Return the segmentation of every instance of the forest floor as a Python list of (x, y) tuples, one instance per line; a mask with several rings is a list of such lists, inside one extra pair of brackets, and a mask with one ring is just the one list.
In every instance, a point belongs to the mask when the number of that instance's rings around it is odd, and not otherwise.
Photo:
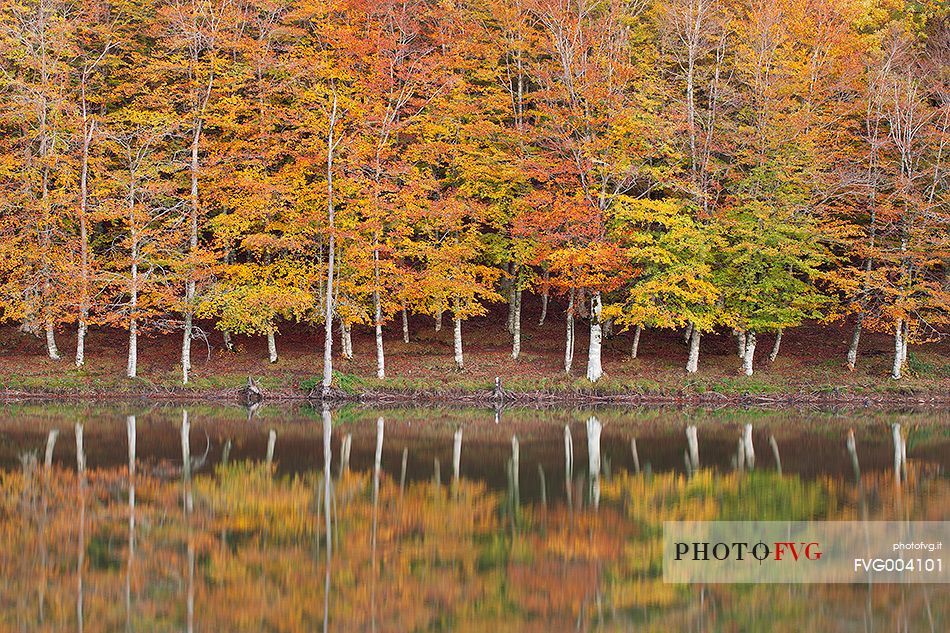
[[(411, 343), (403, 343), (399, 320), (385, 328), (386, 380), (376, 380), (374, 339), (370, 328), (357, 326), (353, 330), (354, 360), (334, 359), (336, 395), (362, 401), (493, 401), (491, 394), (496, 376), (501, 378), (508, 404), (580, 403), (584, 402), (661, 403), (822, 402), (852, 404), (950, 404), (950, 342), (911, 346), (907, 376), (898, 382), (889, 378), (893, 344), (892, 336), (864, 333), (857, 368), (849, 372), (844, 363), (851, 325), (809, 325), (786, 331), (777, 361), (767, 361), (775, 336), (762, 333), (756, 350), (755, 373), (752, 377), (740, 376), (735, 337), (726, 330), (702, 338), (699, 374), (690, 376), (683, 372), (687, 351), (682, 332), (643, 331), (637, 360), (630, 358), (631, 332), (616, 333), (605, 340), (603, 362), (606, 376), (594, 386), (584, 378), (587, 350), (586, 323), (578, 321), (573, 376), (563, 372), (564, 319), (560, 306), (552, 305), (545, 326), (538, 327), (539, 300), (525, 297), (522, 358), (513, 361), (504, 308), (463, 324), (465, 370), (454, 368), (451, 321), (435, 333), (432, 318), (410, 317)], [(0, 399), (46, 398), (93, 398), (234, 399), (252, 375), (270, 398), (305, 398), (322, 373), (322, 329), (286, 325), (277, 338), (279, 362), (268, 363), (265, 337), (235, 336), (236, 351), (227, 352), (220, 332), (209, 333), (209, 344), (194, 342), (192, 380), (187, 386), (180, 385), (180, 333), (162, 334), (139, 338), (139, 378), (125, 378), (127, 334), (116, 330), (92, 329), (86, 339), (86, 367), (77, 370), (72, 361), (76, 335), (70, 330), (57, 333), (62, 361), (48, 360), (43, 341), (9, 326), (0, 328)]]

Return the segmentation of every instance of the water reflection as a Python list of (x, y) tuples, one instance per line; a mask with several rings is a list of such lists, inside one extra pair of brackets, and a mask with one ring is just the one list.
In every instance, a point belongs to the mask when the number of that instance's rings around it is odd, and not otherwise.
[[(950, 491), (945, 473), (947, 428), (921, 417), (850, 427), (839, 420), (814, 429), (764, 417), (750, 423), (742, 413), (713, 424), (693, 416), (664, 425), (643, 416), (565, 412), (546, 420), (536, 412), (509, 413), (496, 427), (491, 411), (452, 416), (443, 412), (313, 412), (307, 422), (274, 417), (248, 426), (242, 414), (196, 409), (135, 413), (56, 410), (26, 429), (13, 417), (0, 425), (0, 555), (0, 630), (152, 631), (157, 630), (220, 631), (597, 630), (790, 631), (878, 630), (945, 631), (950, 613), (946, 586), (680, 586), (663, 584), (660, 565), (662, 521), (680, 519), (947, 519)], [(452, 463), (452, 478), (443, 486), (439, 458)], [(72, 426), (76, 455), (64, 441)], [(43, 468), (36, 464), (45, 443)]]

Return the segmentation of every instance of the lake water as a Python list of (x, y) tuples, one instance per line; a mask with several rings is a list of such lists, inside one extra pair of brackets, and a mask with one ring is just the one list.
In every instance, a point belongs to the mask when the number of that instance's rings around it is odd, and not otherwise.
[[(663, 520), (950, 520), (950, 412), (608, 409), (604, 410), (348, 409), (333, 411), (265, 406), (253, 413), (239, 407), (29, 404), (0, 406), (0, 631), (701, 631), (950, 631), (950, 585), (671, 585), (662, 580), (661, 537)], [(893, 424), (899, 424), (908, 459), (894, 468)], [(753, 455), (739, 440), (751, 423)], [(696, 445), (687, 442), (687, 426), (696, 426)]]

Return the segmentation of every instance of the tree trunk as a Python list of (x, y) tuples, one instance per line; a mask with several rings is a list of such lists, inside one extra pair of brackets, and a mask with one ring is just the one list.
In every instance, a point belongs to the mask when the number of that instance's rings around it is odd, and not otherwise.
[(95, 127), (95, 121), (88, 122), (88, 114), (85, 93), (86, 75), (84, 73), (81, 84), (82, 92), (82, 115), (84, 132), (83, 136), (80, 183), (80, 204), (79, 217), (80, 239), (80, 282), (79, 295), (80, 311), (77, 328), (77, 338), (75, 360), (75, 364), (77, 368), (84, 366), (84, 345), (89, 313), (89, 245), (87, 220), (88, 204), (88, 183), (89, 151)]
[(404, 306), (401, 311), (402, 315), (402, 325), (403, 337), (404, 343), (410, 343), (410, 337), (408, 319), (407, 311)]
[(514, 335), (514, 322), (517, 298), (517, 292), (518, 284), (517, 280), (519, 269), (519, 265), (515, 264), (511, 267), (505, 266), (511, 271), (510, 274), (508, 293), (508, 310), (507, 327), (510, 335)]
[(515, 300), (513, 322), (513, 331), (512, 358), (516, 360), (519, 358), (521, 349), (521, 316), (522, 294), (522, 290), (518, 289), (515, 294)]
[(902, 378), (903, 358), (903, 351), (904, 347), (903, 340), (903, 323), (902, 319), (898, 319), (896, 323), (895, 332), (895, 351), (892, 369), (892, 378), (897, 380)]
[(135, 317), (130, 320), (129, 335), (129, 345), (127, 363), (127, 378), (135, 378), (137, 375), (137, 321)]
[[(189, 169), (191, 182), (190, 199), (189, 255), (194, 255), (197, 249), (198, 237), (199, 197), (198, 177), (199, 167), (199, 148), (204, 119), (198, 117), (195, 124), (191, 148), (191, 160)], [(182, 384), (188, 384), (191, 365), (191, 342), (193, 334), (193, 316), (196, 285), (191, 263), (187, 272), (185, 292), (183, 337), (181, 362), (182, 366)]]
[(850, 372), (855, 369), (859, 345), (863, 324), (863, 313), (859, 313), (855, 325), (852, 335), (847, 356), (847, 366)]
[(454, 318), (454, 356), (456, 367), (460, 370), (464, 369), (464, 363), (462, 343), (462, 338), (461, 319), (457, 314)]
[(269, 358), (269, 363), (276, 363), (278, 359), (278, 355), (276, 346), (275, 335), (273, 327), (270, 327), (267, 332), (267, 339)]
[(379, 293), (374, 291), (374, 309), (375, 331), (376, 358), (377, 362), (377, 378), (381, 379), (385, 378), (385, 361), (383, 344), (382, 323), (382, 317)]
[(342, 355), (345, 360), (352, 360), (353, 356), (352, 343), (351, 325), (344, 323), (341, 318), (341, 337)]
[(636, 359), (638, 355), (638, 350), (640, 338), (642, 330), (642, 325), (638, 324), (635, 329), (631, 352), (631, 358)]
[(568, 292), (569, 299), (566, 316), (566, 333), (565, 356), (565, 372), (570, 375), (572, 367), (574, 352), (574, 290), (572, 289)]
[(700, 350), (701, 331), (698, 327), (694, 326), (691, 333), (688, 360), (686, 367), (686, 372), (692, 374), (698, 372), (698, 366)]
[(684, 342), (689, 343), (691, 339), (694, 327), (692, 322), (688, 322), (684, 335)]
[(902, 366), (905, 367), (907, 366), (908, 355), (909, 333), (909, 320), (905, 319), (903, 323), (902, 350)]
[(443, 312), (440, 308), (436, 315), (435, 320), (435, 331), (437, 332), (441, 331), (442, 327), (442, 322)]
[(542, 307), (539, 322), (539, 326), (543, 326), (546, 319), (548, 307), (550, 287), (549, 280), (549, 271), (545, 268), (543, 275), (542, 290)]
[(591, 301), (591, 317), (589, 349), (587, 371), (587, 379), (592, 382), (597, 382), (603, 375), (601, 356), (602, 354), (602, 334), (601, 315), (602, 307), (600, 291), (593, 291)]
[[(333, 280), (335, 260), (335, 214), (333, 192), (333, 162), (335, 146), (334, 136), (337, 113), (337, 96), (334, 88), (332, 95), (332, 104), (329, 123), (327, 150), (327, 164), (328, 218), (330, 231), (324, 318), (325, 318), (323, 373), (321, 388), (323, 398), (328, 395), (332, 382), (332, 322), (334, 307)], [(329, 447), (325, 447), (325, 452), (329, 453)], [(325, 423), (329, 415), (325, 414)]]
[(747, 376), (751, 376), (753, 373), (753, 362), (756, 343), (756, 332), (750, 331), (745, 334), (745, 344), (743, 364), (743, 373)]
[(779, 329), (776, 334), (776, 337), (771, 351), (769, 357), (769, 362), (774, 363), (779, 353), (783, 334), (783, 330)]
[(741, 330), (735, 330), (738, 344), (738, 356), (741, 360), (745, 358), (745, 352), (747, 343), (747, 339), (745, 331)]
[(55, 340), (54, 323), (52, 317), (48, 316), (45, 322), (45, 331), (48, 355), (51, 360), (57, 361), (61, 360)]
[(226, 330), (223, 333), (223, 337), (226, 350), (230, 352), (234, 352), (234, 348), (230, 332)]

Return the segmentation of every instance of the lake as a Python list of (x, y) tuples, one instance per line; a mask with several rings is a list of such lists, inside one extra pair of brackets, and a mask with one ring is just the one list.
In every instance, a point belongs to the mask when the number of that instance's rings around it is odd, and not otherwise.
[[(237, 406), (45, 403), (0, 406), (0, 631), (804, 631), (950, 631), (950, 585), (675, 585), (662, 582), (663, 520), (950, 520), (950, 411), (695, 409), (484, 410), (455, 408), (341, 409), (336, 411), (267, 405), (253, 412)], [(895, 462), (895, 427), (907, 456)]]

